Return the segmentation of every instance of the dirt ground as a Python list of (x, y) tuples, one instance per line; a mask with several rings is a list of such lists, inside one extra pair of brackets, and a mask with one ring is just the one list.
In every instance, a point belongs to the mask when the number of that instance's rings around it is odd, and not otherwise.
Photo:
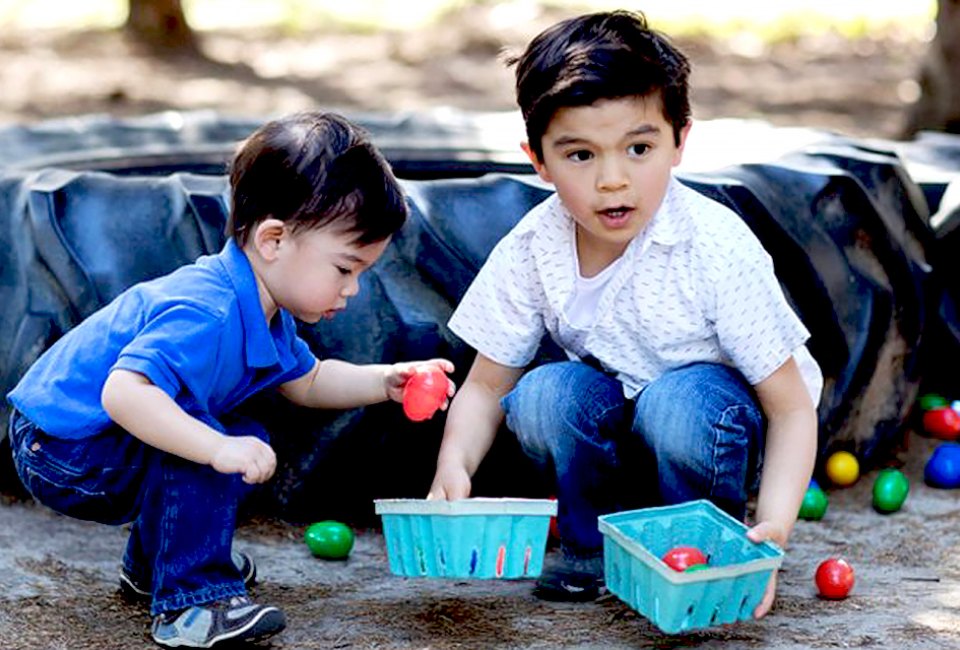
[[(910, 650), (960, 648), (960, 561), (956, 552), (960, 506), (955, 491), (933, 489), (922, 483), (923, 466), (936, 441), (914, 436), (901, 456), (912, 487), (904, 509), (892, 515), (879, 515), (871, 507), (872, 472), (850, 488), (829, 490), (830, 506), (822, 522), (799, 521), (782, 568), (776, 607), (767, 618), (679, 636), (666, 636), (609, 593), (592, 604), (543, 603), (530, 595), (531, 581), (453, 581), (399, 578), (390, 575), (382, 536), (374, 529), (358, 531), (355, 549), (345, 562), (314, 559), (302, 541), (303, 528), (265, 519), (246, 521), (238, 531), (236, 544), (256, 558), (261, 576), (252, 596), (282, 607), (288, 615), (288, 630), (261, 647), (280, 649), (393, 649), (676, 648), (680, 647), (789, 649), (855, 647)], [(0, 508), (0, 648), (7, 650), (130, 650), (149, 647), (147, 609), (123, 601), (117, 586), (118, 565), (125, 541), (125, 530), (67, 519), (33, 503), (8, 497)], [(812, 577), (819, 562), (831, 556), (845, 556), (857, 572), (853, 594), (841, 602), (818, 599)]]
[[(236, 542), (258, 560), (261, 578), (253, 596), (285, 608), (289, 629), (264, 647), (417, 649), (490, 648), (834, 648), (960, 648), (960, 562), (956, 553), (960, 505), (955, 492), (931, 489), (922, 483), (922, 469), (935, 442), (912, 435), (900, 457), (911, 480), (911, 494), (903, 511), (884, 517), (870, 508), (871, 473), (852, 488), (830, 492), (830, 508), (823, 522), (799, 522), (785, 561), (776, 609), (764, 620), (677, 637), (665, 636), (612, 595), (588, 605), (542, 603), (530, 595), (530, 582), (456, 582), (400, 579), (389, 575), (382, 536), (375, 530), (359, 530), (356, 548), (345, 563), (312, 559), (301, 540), (303, 529), (263, 517), (243, 524)], [(320, 105), (358, 111), (431, 110), (446, 106), (470, 110), (513, 110), (510, 72), (495, 60), (501, 47), (520, 43), (562, 14), (546, 11), (518, 24), (495, 27), (482, 6), (415, 33), (326, 34), (292, 37), (269, 33), (204, 33), (204, 58), (158, 58), (147, 55), (112, 32), (0, 34), (0, 126), (85, 113), (134, 115), (170, 109), (212, 109), (235, 115), (266, 115)], [(924, 43), (893, 32), (851, 43), (835, 35), (799, 38), (771, 46), (749, 39), (721, 42), (703, 38), (678, 40), (694, 61), (694, 110), (696, 118), (759, 118), (777, 125), (825, 128), (856, 136), (896, 138)], [(150, 648), (147, 612), (120, 599), (116, 579), (126, 531), (64, 518), (9, 493), (0, 504), (0, 650), (118, 649)], [(847, 556), (858, 573), (852, 597), (835, 603), (816, 598), (812, 578), (817, 563), (831, 555)]]

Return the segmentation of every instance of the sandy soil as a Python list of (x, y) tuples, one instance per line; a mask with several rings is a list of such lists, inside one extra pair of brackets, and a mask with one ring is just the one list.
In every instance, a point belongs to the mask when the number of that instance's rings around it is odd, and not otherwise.
[[(954, 492), (930, 489), (921, 483), (923, 465), (935, 443), (914, 436), (901, 456), (913, 486), (904, 511), (886, 517), (875, 513), (870, 506), (871, 473), (850, 489), (832, 491), (830, 510), (822, 522), (800, 522), (784, 565), (777, 607), (767, 619), (680, 637), (666, 637), (612, 595), (588, 605), (552, 604), (533, 599), (528, 582), (409, 581), (389, 575), (382, 538), (375, 529), (359, 530), (356, 549), (345, 563), (312, 559), (301, 539), (303, 529), (262, 517), (244, 523), (237, 542), (258, 559), (262, 579), (253, 596), (286, 609), (290, 628), (265, 648), (676, 648), (960, 648), (960, 563), (955, 552), (960, 505)], [(205, 33), (205, 58), (153, 58), (112, 33), (7, 33), (0, 35), (0, 123), (20, 123), (96, 111), (126, 116), (168, 109), (210, 108), (233, 114), (264, 115), (319, 105), (374, 111), (419, 110), (446, 105), (473, 110), (513, 110), (510, 73), (495, 61), (499, 48), (520, 43), (559, 15), (547, 12), (517, 27), (493, 29), (483, 7), (417, 33), (352, 35), (333, 33), (294, 38), (262, 33)], [(924, 45), (892, 33), (852, 44), (830, 34), (768, 46), (751, 41), (719, 42), (703, 39), (680, 39), (695, 63), (694, 109), (698, 118), (737, 117), (763, 118), (775, 124), (825, 128), (860, 136), (895, 138), (902, 122), (903, 101)], [(121, 529), (69, 520), (9, 493), (0, 505), (0, 649), (126, 649), (154, 647), (147, 636), (147, 611), (122, 601), (115, 582), (126, 533)], [(832, 603), (817, 599), (811, 579), (818, 563), (830, 555), (846, 555), (857, 570), (857, 587), (849, 599)]]

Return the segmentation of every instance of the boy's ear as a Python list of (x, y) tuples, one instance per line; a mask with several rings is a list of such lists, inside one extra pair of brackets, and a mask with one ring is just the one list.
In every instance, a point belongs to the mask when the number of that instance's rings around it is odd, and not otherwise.
[(282, 242), (288, 235), (283, 221), (272, 218), (267, 218), (257, 224), (252, 235), (251, 239), (255, 249), (264, 260), (271, 261), (276, 258), (280, 246)]
[(680, 131), (680, 142), (675, 153), (673, 164), (673, 166), (679, 165), (682, 159), (687, 137), (692, 126), (692, 120), (688, 120), (685, 126)]
[(536, 172), (544, 182), (552, 183), (548, 170), (540, 160), (530, 146), (528, 141), (522, 141), (520, 146), (530, 160)]

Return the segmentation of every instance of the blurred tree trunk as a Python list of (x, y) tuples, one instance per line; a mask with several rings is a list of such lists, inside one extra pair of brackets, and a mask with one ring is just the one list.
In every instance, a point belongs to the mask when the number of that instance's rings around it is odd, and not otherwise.
[(195, 36), (186, 19), (180, 0), (128, 0), (129, 12), (125, 27), (128, 34), (137, 42), (157, 51), (167, 53), (197, 53), (197, 44)]
[(911, 136), (920, 130), (934, 130), (960, 133), (960, 0), (938, 0), (938, 12), (936, 22), (937, 33), (930, 45), (919, 76), (921, 95), (919, 99), (910, 109), (905, 130), (905, 136)]

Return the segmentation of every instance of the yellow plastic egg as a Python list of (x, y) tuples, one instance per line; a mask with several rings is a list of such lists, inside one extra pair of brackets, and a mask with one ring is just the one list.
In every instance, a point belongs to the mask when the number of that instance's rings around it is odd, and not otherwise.
[(852, 453), (845, 451), (837, 451), (828, 458), (825, 468), (826, 473), (829, 478), (835, 485), (842, 486), (849, 486), (856, 482), (859, 476), (859, 464), (857, 459)]

